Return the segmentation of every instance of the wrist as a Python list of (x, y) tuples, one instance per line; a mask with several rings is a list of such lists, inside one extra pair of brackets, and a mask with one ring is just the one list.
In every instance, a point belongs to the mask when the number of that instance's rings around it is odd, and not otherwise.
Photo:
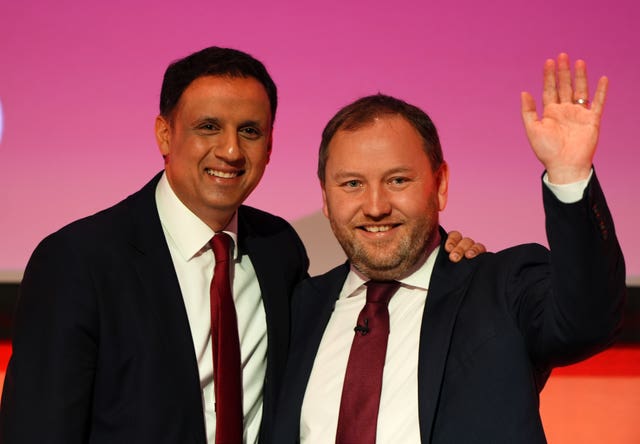
[(590, 165), (587, 167), (561, 167), (547, 168), (546, 170), (548, 181), (553, 184), (559, 185), (575, 183), (589, 178), (593, 167)]

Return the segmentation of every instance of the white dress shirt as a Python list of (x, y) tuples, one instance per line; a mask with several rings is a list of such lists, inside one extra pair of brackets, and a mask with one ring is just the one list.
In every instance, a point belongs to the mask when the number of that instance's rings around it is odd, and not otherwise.
[[(401, 286), (389, 301), (390, 329), (383, 378), (377, 429), (377, 443), (405, 443), (420, 442), (418, 416), (417, 372), (420, 331), (429, 280), (439, 248), (438, 246), (417, 271), (401, 281)], [(366, 301), (366, 288), (364, 284), (368, 279), (352, 267), (347, 277), (321, 341), (307, 387), (301, 413), (301, 443), (312, 444), (323, 444), (335, 442), (337, 425), (342, 389), (357, 318)]]
[[(400, 281), (401, 285), (389, 303), (390, 327), (383, 377), (376, 438), (376, 443), (420, 443), (418, 408), (418, 357), (422, 319), (428, 291), (428, 285), (439, 250), (438, 246), (416, 271)], [(323, 444), (335, 442), (342, 389), (357, 318), (366, 301), (366, 289), (364, 285), (368, 278), (360, 273), (352, 266), (348, 274), (330, 319), (324, 332), (307, 386), (301, 411), (300, 436), (302, 444)], [(545, 173), (543, 181), (560, 201), (571, 204), (580, 200), (591, 176), (580, 182), (564, 185), (550, 184)]]
[[(177, 275), (186, 310), (194, 345), (194, 352), (197, 359), (208, 442), (215, 443), (216, 416), (214, 407), (215, 401), (211, 339), (210, 298), (210, 285), (213, 275), (215, 260), (209, 242), (215, 233), (180, 201), (173, 191), (164, 173), (156, 188), (156, 203), (164, 233)], [(265, 312), (256, 275), (248, 255), (238, 255), (237, 212), (224, 231), (231, 236), (233, 243), (232, 248), (233, 266), (230, 271), (233, 297), (237, 315), (242, 364), (244, 431), (244, 443), (257, 443), (262, 413), (262, 393), (266, 367), (267, 337)]]

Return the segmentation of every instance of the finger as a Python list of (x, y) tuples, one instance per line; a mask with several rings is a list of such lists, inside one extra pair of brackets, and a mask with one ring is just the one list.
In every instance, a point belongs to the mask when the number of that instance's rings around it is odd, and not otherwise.
[(558, 65), (557, 69), (558, 83), (558, 97), (560, 103), (573, 103), (573, 98), (571, 80), (570, 64), (568, 55), (565, 53), (561, 53), (558, 57), (557, 63)]
[(574, 75), (574, 84), (573, 99), (574, 103), (579, 99), (589, 100), (588, 85), (586, 67), (586, 63), (582, 60), (578, 60), (575, 62)]
[(608, 86), (608, 79), (605, 75), (599, 79), (593, 99), (591, 109), (599, 118), (602, 115), (606, 99), (607, 92)]
[(447, 239), (445, 243), (445, 251), (447, 252), (451, 252), (458, 244), (462, 239), (462, 235), (460, 232), (456, 231), (452, 231), (448, 233)]
[(556, 83), (555, 62), (551, 59), (546, 59), (543, 69), (543, 93), (542, 97), (543, 105), (546, 106), (553, 103), (557, 103), (558, 99)]
[(535, 101), (531, 95), (527, 92), (521, 92), (521, 113), (525, 128), (529, 128), (534, 122), (538, 120)]
[(475, 242), (471, 239), (466, 237), (460, 240), (455, 247), (450, 253), (449, 257), (452, 262), (457, 262), (461, 260), (464, 256), (467, 250), (473, 246)]
[(486, 252), (487, 251), (485, 246), (481, 243), (476, 243), (468, 249), (465, 253), (465, 257), (469, 259), (473, 258), (477, 256)]

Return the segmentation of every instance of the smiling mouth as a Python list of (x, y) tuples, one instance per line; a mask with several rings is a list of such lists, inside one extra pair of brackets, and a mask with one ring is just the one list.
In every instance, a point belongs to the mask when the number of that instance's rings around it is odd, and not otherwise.
[(359, 229), (360, 229), (367, 232), (373, 233), (386, 232), (398, 225), (387, 224), (389, 225), (368, 225), (360, 226)]
[(231, 179), (240, 176), (244, 174), (244, 170), (235, 171), (233, 172), (225, 172), (209, 168), (205, 168), (205, 172), (210, 176), (228, 179)]

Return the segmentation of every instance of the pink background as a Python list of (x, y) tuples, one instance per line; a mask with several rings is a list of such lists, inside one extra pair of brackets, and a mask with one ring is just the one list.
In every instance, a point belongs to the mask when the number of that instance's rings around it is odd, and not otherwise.
[(265, 62), (280, 89), (280, 106), (276, 120), (274, 152), (263, 181), (247, 202), (293, 221), (309, 244), (314, 273), (342, 259), (334, 250), (323, 256), (324, 239), (331, 237), (320, 215), (321, 197), (314, 170), (321, 128), (339, 107), (360, 96), (380, 91), (398, 96), (424, 108), (436, 122), (452, 172), (449, 203), (441, 222), (483, 242), (492, 250), (527, 241), (545, 242), (539, 179), (542, 169), (528, 147), (519, 117), (519, 92), (525, 89), (540, 97), (542, 63), (562, 50), (588, 61), (592, 87), (602, 73), (611, 79), (596, 167), (613, 212), (631, 280), (640, 278), (640, 182), (637, 134), (640, 124), (640, 3), (634, 0), (616, 1), (434, 1), (400, 0), (376, 4), (370, 0), (308, 2), (206, 1), (165, 2), (119, 1), (104, 2), (27, 0), (23, 2), (3, 1), (0, 5), (0, 101), (4, 118), (0, 156), (0, 275), (20, 274), (38, 240), (65, 224), (112, 204), (139, 188), (163, 166), (152, 133), (162, 75), (168, 62), (209, 45), (231, 46), (248, 52)]

